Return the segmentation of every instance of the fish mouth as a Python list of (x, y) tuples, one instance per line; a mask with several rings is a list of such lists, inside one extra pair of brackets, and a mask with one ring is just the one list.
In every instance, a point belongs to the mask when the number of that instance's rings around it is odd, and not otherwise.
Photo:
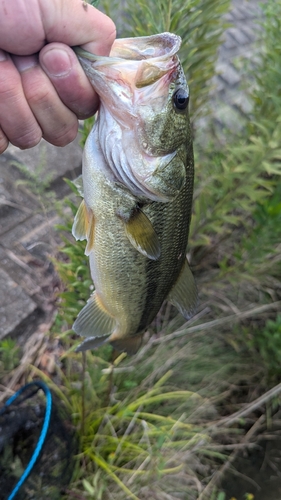
[[(144, 127), (145, 116), (143, 112), (147, 106), (153, 114), (161, 113), (166, 105), (169, 94), (170, 83), (177, 79), (180, 69), (180, 64), (177, 54), (181, 44), (181, 38), (174, 34), (166, 32), (160, 34), (143, 37), (117, 39), (114, 43), (109, 56), (96, 55), (86, 51), (79, 47), (74, 48), (81, 65), (101, 100), (98, 119), (96, 123), (101, 149), (111, 171), (120, 183), (121, 182), (137, 196), (142, 196), (153, 201), (169, 202), (176, 196), (183, 181), (176, 183), (171, 180), (173, 171), (176, 152), (161, 156), (150, 156), (138, 143), (139, 130)], [(119, 138), (117, 142), (113, 137)]]
[(132, 126), (132, 119), (135, 124), (139, 111), (139, 107), (143, 106), (145, 102), (157, 101), (159, 109), (164, 104), (171, 81), (176, 78), (180, 64), (177, 54), (181, 44), (181, 38), (174, 34), (165, 32), (161, 34), (143, 37), (117, 39), (114, 43), (109, 56), (101, 56), (93, 54), (79, 47), (73, 48), (86, 75), (105, 106), (124, 129)]
[(164, 33), (143, 37), (116, 39), (113, 45), (109, 56), (101, 56), (93, 54), (79, 47), (72, 47), (77, 56), (84, 70), (96, 88), (98, 94), (100, 90), (98, 81), (97, 74), (107, 78), (111, 78), (116, 80), (116, 76), (122, 79), (124, 83), (137, 88), (141, 88), (152, 84), (158, 80), (164, 75), (173, 73), (179, 63), (176, 55), (181, 45), (181, 38), (173, 33), (164, 32)]

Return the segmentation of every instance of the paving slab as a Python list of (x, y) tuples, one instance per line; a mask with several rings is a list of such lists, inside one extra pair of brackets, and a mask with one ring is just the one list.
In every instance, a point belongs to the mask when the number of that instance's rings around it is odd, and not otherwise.
[(52, 182), (59, 177), (63, 177), (66, 173), (75, 169), (81, 166), (82, 156), (82, 150), (79, 144), (79, 135), (75, 140), (63, 148), (54, 146), (42, 139), (38, 145), (27, 150), (22, 150), (10, 144), (6, 152), (10, 157), (11, 161), (16, 161), (26, 168), (26, 171), (42, 179), (42, 181), (48, 181)]
[(31, 323), (36, 327), (37, 311), (42, 314), (42, 321), (54, 310), (55, 292), (59, 286), (59, 282), (50, 259), (56, 252), (60, 239), (54, 228), (61, 220), (53, 206), (57, 199), (63, 199), (69, 189), (63, 179), (64, 175), (73, 179), (81, 172), (82, 152), (78, 139), (64, 148), (57, 148), (42, 140), (38, 146), (29, 150), (23, 151), (11, 145), (5, 153), (0, 156), (0, 293), (1, 299), (6, 291), (5, 299), (0, 306), (0, 339), (7, 335), (23, 334), (27, 328), (30, 333)]
[(11, 165), (9, 158), (5, 155), (1, 155), (0, 158), (0, 242), (1, 240), (1, 236), (6, 232), (13, 229), (16, 226), (21, 223), (33, 213), (37, 211), (39, 207), (39, 203), (36, 197), (28, 195), (28, 193), (24, 190), (24, 186), (19, 187), (18, 183), (22, 180), (22, 176), (17, 168)]
[(244, 89), (250, 86), (251, 82), (248, 75), (239, 60), (250, 61), (252, 68), (257, 63), (260, 48), (257, 43), (259, 39), (261, 31), (259, 23), (263, 15), (259, 0), (232, 0), (232, 8), (226, 16), (226, 20), (230, 25), (224, 33), (223, 42), (219, 50), (219, 54), (216, 68), (217, 76), (213, 79), (214, 89), (211, 94), (210, 101), (212, 111), (211, 118), (216, 124), (222, 132), (230, 128), (234, 131), (242, 130), (245, 117), (245, 113), (249, 113), (251, 109), (251, 104)]
[(3, 269), (0, 269), (0, 295), (1, 299), (0, 304), (0, 339), (4, 338), (6, 335), (14, 333), (15, 329), (34, 312), (37, 307), (36, 303), (32, 300), (28, 294), (14, 281), (10, 277)]
[(217, 72), (219, 76), (220, 79), (224, 80), (224, 86), (226, 85), (225, 84), (230, 87), (233, 87), (240, 83), (240, 76), (238, 72), (231, 64), (223, 62), (217, 64)]

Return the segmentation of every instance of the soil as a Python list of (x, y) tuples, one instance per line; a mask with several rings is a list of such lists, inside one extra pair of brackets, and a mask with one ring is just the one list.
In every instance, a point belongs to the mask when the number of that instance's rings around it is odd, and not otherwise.
[(243, 456), (239, 456), (233, 464), (232, 470), (228, 472), (222, 484), (223, 489), (226, 494), (226, 498), (234, 498), (238, 500), (244, 500), (246, 492), (254, 494), (254, 500), (280, 500), (281, 496), (281, 434), (272, 433), (268, 435), (268, 439), (262, 441), (253, 449)]

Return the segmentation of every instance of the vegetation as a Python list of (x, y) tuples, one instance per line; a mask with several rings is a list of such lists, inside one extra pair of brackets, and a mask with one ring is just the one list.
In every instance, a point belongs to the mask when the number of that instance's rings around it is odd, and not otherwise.
[[(160, 500), (229, 500), (226, 493), (218, 490), (221, 478), (240, 450), (256, 443), (260, 431), (266, 429), (269, 413), (271, 422), (279, 402), (281, 327), (281, 251), (281, 86), (280, 82), (281, 64), (281, 0), (269, 0), (264, 6), (265, 14), (263, 42), (257, 66), (246, 68), (252, 83), (248, 95), (253, 107), (242, 134), (226, 131), (218, 132), (209, 126), (204, 144), (196, 138), (196, 119), (208, 113), (208, 99), (217, 51), (225, 25), (222, 16), (230, 7), (227, 0), (190, 0), (183, 6), (181, 0), (149, 0), (136, 2), (127, 0), (125, 8), (116, 0), (104, 0), (101, 5), (118, 23), (119, 36), (145, 35), (166, 30), (178, 32), (183, 39), (181, 57), (192, 92), (192, 116), (195, 122), (196, 180), (193, 215), (190, 238), (189, 254), (199, 288), (201, 303), (196, 317), (187, 324), (165, 303), (153, 324), (144, 346), (136, 356), (127, 359), (124, 354), (113, 360), (109, 346), (83, 355), (74, 353), (78, 341), (69, 328), (93, 289), (83, 243), (74, 242), (69, 236), (73, 218), (67, 217), (65, 224), (59, 228), (64, 234), (64, 245), (55, 265), (65, 285), (65, 290), (60, 296), (60, 311), (52, 330), (64, 348), (60, 366), (56, 370), (56, 383), (34, 366), (31, 372), (45, 378), (72, 415), (80, 440), (80, 451), (72, 482), (66, 494), (67, 498), (93, 498), (97, 500), (151, 499)], [(75, 186), (71, 184), (74, 193), (67, 202), (73, 215), (79, 202)], [(90, 120), (84, 126), (83, 141), (92, 124)], [(253, 495), (245, 492), (244, 499), (253, 500)]]
[[(232, 432), (226, 423), (219, 431), (209, 424), (225, 412), (232, 414), (231, 387), (242, 385), (252, 400), (279, 379), (280, 316), (276, 315), (276, 309), (280, 308), (281, 272), (280, 242), (281, 230), (280, 179), (281, 108), (280, 87), (276, 77), (280, 72), (280, 47), (277, 42), (280, 22), (274, 13), (275, 25), (272, 31), (272, 1), (266, 10), (264, 49), (255, 75), (263, 75), (263, 79), (255, 78), (251, 95), (253, 109), (242, 135), (221, 136), (209, 130), (207, 144), (196, 143), (196, 180), (194, 208), (190, 239), (190, 253), (201, 296), (201, 316), (193, 325), (182, 325), (182, 319), (172, 314), (168, 305), (164, 307), (151, 329), (152, 337), (142, 351), (132, 359), (125, 359), (122, 354), (112, 365), (109, 348), (102, 348), (96, 354), (90, 353), (79, 363), (68, 335), (63, 335), (71, 351), (65, 358), (66, 366), (76, 365), (76, 376), (84, 372), (84, 407), (80, 409), (80, 396), (74, 390), (73, 396), (77, 410), (77, 422), (82, 428), (81, 448), (84, 468), (78, 469), (73, 486), (75, 492), (83, 490), (86, 498), (169, 498), (227, 498), (225, 493), (215, 492), (216, 481), (209, 481), (214, 469), (224, 468), (232, 456), (227, 450), (244, 439), (244, 432)], [(207, 112), (207, 100), (216, 52), (223, 26), (220, 15), (228, 9), (228, 2), (204, 2), (204, 10), (198, 0), (186, 3), (184, 11), (175, 0), (166, 5), (161, 2), (128, 2), (125, 14), (121, 11), (118, 29), (121, 36), (135, 36), (170, 30), (179, 33), (183, 40), (181, 57), (192, 91), (192, 111), (195, 118)], [(90, 292), (91, 286), (83, 245), (68, 243), (63, 250), (71, 259), (59, 266), (59, 271), (68, 285), (62, 296), (63, 312), (60, 317), (70, 326)], [(252, 395), (250, 387), (258, 381), (258, 391)], [(221, 431), (228, 445), (221, 445)], [(104, 2), (105, 10), (109, 11), (109, 2)], [(267, 67), (269, 54), (273, 64)], [(281, 1), (278, 5), (281, 14)]]
[(19, 348), (16, 343), (16, 341), (10, 338), (6, 338), (0, 341), (0, 373), (8, 373), (12, 370), (18, 365), (19, 361)]

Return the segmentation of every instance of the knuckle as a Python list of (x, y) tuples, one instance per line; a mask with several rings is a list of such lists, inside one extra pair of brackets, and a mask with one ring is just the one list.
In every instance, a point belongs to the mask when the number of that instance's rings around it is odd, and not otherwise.
[(107, 19), (109, 19), (107, 23), (107, 41), (111, 48), (111, 46), (116, 38), (116, 27), (113, 21), (109, 18)]
[(65, 103), (70, 110), (75, 114), (78, 119), (85, 119), (90, 117), (94, 115), (98, 108), (99, 103), (98, 99), (94, 94), (94, 100), (91, 92), (90, 98), (81, 98), (82, 92), (75, 98), (69, 99), (67, 103), (65, 99)]
[(0, 87), (0, 102), (5, 102), (13, 100), (13, 101), (17, 101), (21, 92), (21, 85), (20, 80), (16, 78), (13, 80), (12, 78), (8, 78), (4, 79), (1, 78)]
[(45, 107), (49, 107), (52, 99), (51, 92), (49, 88), (48, 88), (44, 85), (31, 85), (25, 89), (25, 93), (29, 104), (32, 107), (37, 107), (39, 106), (43, 108)]
[(21, 149), (29, 149), (37, 145), (40, 141), (42, 137), (42, 134), (40, 130), (39, 131), (37, 126), (35, 130), (33, 127), (33, 129), (26, 131), (25, 130), (23, 134), (18, 133), (17, 137), (13, 138), (13, 140), (11, 140), (12, 144), (20, 148)]
[[(41, 130), (28, 104), (26, 96), (23, 90), (21, 78), (17, 72), (12, 70), (0, 73), (0, 104), (1, 126), (0, 132), (1, 150), (6, 146), (5, 139), (21, 149), (27, 149), (35, 146), (40, 140), (42, 136)], [(7, 111), (11, 109), (11, 113)]]
[(68, 125), (62, 127), (61, 131), (54, 136), (52, 137), (47, 137), (44, 135), (42, 136), (52, 144), (56, 146), (63, 147), (72, 142), (76, 138), (78, 130), (78, 121), (75, 121), (77, 122), (70, 126)]

